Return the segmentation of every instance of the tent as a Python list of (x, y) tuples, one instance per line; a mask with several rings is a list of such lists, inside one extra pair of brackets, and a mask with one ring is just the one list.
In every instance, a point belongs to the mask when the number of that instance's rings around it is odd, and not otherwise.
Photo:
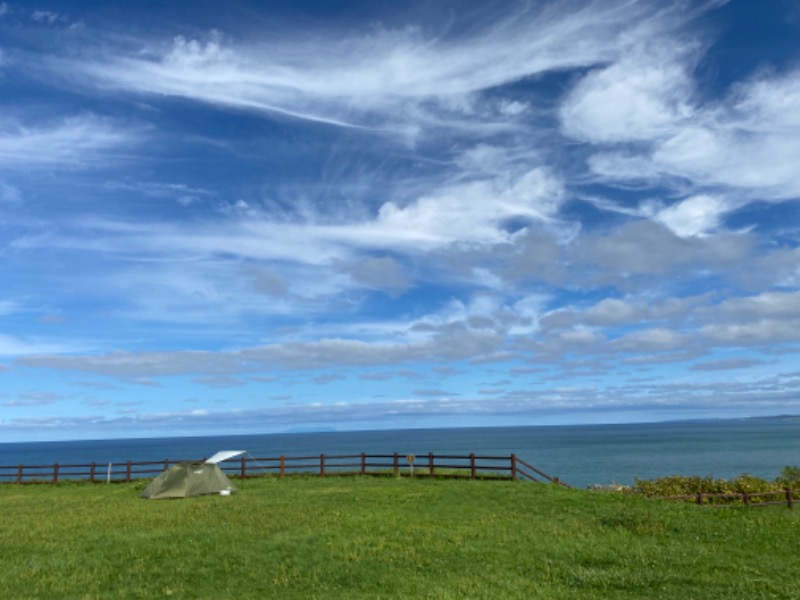
[(242, 452), (225, 452), (225, 458), (219, 458), (220, 453), (205, 462), (182, 462), (174, 465), (154, 479), (142, 493), (140, 497), (149, 499), (182, 498), (200, 495), (215, 494), (227, 495), (236, 489), (221, 469), (217, 463), (221, 461), (244, 453)]

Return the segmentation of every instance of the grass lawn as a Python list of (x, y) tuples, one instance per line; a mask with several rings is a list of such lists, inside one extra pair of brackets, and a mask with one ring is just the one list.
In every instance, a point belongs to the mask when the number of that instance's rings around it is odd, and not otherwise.
[(185, 500), (150, 501), (137, 498), (146, 481), (129, 484), (0, 485), (0, 596), (4, 598), (568, 598), (703, 598), (800, 598), (800, 513), (782, 508), (713, 508), (518, 482), (339, 477), (246, 480), (231, 497), (210, 496)]

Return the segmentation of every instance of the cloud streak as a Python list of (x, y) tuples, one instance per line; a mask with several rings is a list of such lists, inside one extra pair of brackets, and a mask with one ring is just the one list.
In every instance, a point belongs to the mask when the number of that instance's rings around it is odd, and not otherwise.
[[(52, 61), (57, 71), (83, 75), (87, 81), (101, 87), (150, 94), (178, 96), (202, 102), (343, 127), (356, 127), (415, 136), (426, 126), (470, 128), (476, 126), (476, 119), (467, 119), (464, 114), (483, 109), (487, 119), (481, 129), (516, 112), (508, 102), (493, 109), (473, 103), (469, 95), (549, 71), (594, 65), (617, 58), (622, 50), (618, 38), (624, 26), (626, 44), (649, 37), (660, 26), (641, 2), (572, 2), (559, 8), (531, 5), (516, 7), (502, 17), (488, 12), (480, 27), (452, 28), (443, 32), (421, 27), (375, 27), (368, 33), (357, 35), (315, 30), (316, 44), (310, 45), (276, 34), (270, 41), (228, 40), (223, 33), (213, 31), (203, 40), (179, 35), (162, 44), (146, 41), (93, 57)], [(323, 53), (317, 52), (318, 45), (327, 48)]]
[(67, 168), (85, 168), (104, 164), (110, 160), (123, 158), (129, 151), (130, 146), (142, 142), (142, 131), (128, 126), (121, 126), (109, 120), (93, 115), (82, 115), (66, 118), (49, 124), (28, 127), (12, 122), (0, 120), (0, 168), (27, 169), (60, 167)]

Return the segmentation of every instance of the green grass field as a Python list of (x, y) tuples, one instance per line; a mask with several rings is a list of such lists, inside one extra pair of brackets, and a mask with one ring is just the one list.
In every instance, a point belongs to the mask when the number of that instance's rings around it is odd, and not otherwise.
[(800, 598), (800, 514), (783, 508), (712, 508), (527, 483), (383, 478), (295, 478), (246, 480), (237, 495), (150, 502), (137, 497), (145, 482), (128, 484), (0, 485), (0, 596), (4, 598), (493, 598), (698, 598)]

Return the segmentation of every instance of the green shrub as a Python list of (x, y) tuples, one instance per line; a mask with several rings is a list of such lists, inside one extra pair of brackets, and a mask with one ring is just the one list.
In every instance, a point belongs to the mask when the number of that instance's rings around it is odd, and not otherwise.
[(630, 488), (631, 493), (644, 495), (648, 497), (693, 496), (698, 493), (707, 494), (732, 494), (774, 492), (781, 491), (785, 485), (779, 481), (772, 482), (747, 474), (743, 474), (736, 478), (729, 480), (723, 478), (717, 479), (712, 477), (684, 476), (674, 475), (653, 480), (644, 480), (636, 479), (634, 486)]
[(780, 491), (783, 487), (777, 482), (772, 482), (747, 474), (743, 474), (729, 482), (729, 488), (730, 492), (741, 493), (760, 493), (765, 492)]
[(800, 487), (800, 466), (785, 466), (782, 470), (780, 476), (775, 480), (784, 486), (796, 488), (796, 487)]

